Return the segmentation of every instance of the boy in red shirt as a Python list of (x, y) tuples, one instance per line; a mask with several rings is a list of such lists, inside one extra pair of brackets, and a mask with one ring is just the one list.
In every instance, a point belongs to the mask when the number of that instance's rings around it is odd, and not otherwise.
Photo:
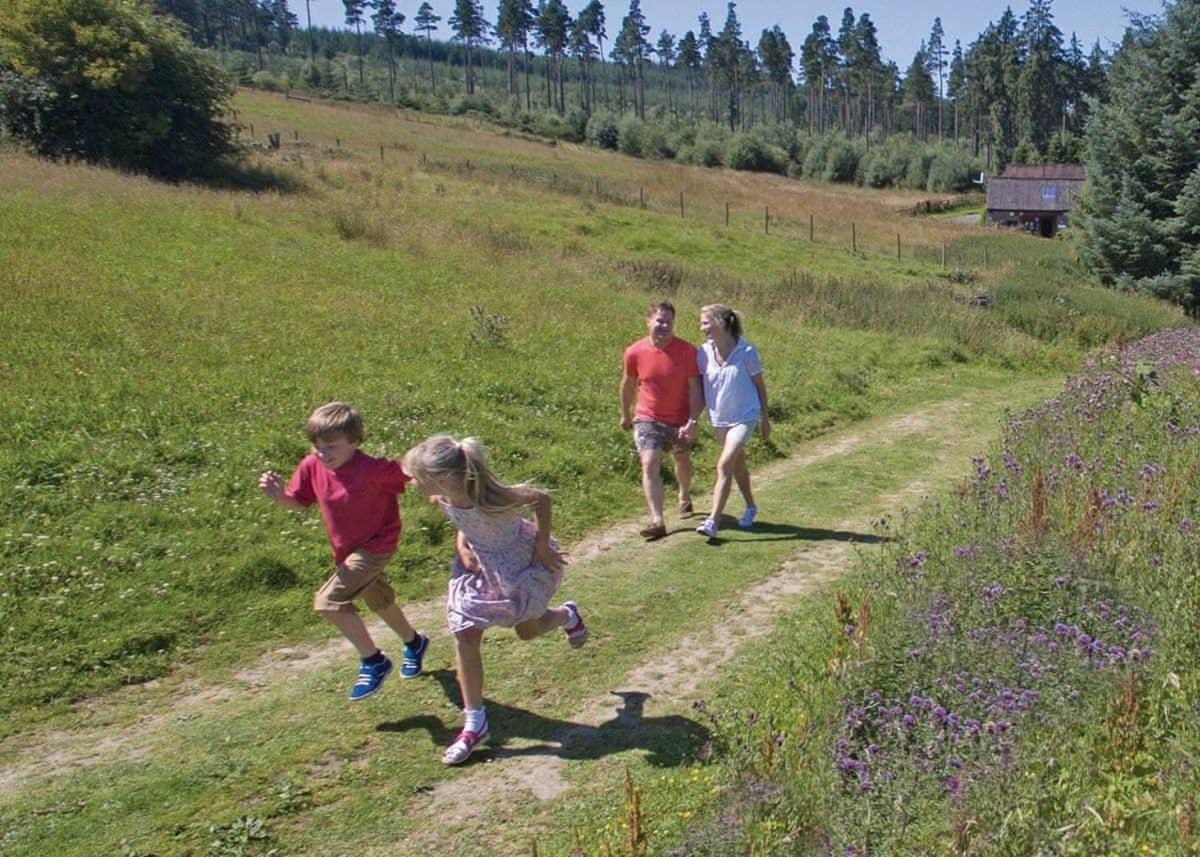
[(376, 692), (394, 667), (391, 660), (377, 647), (352, 601), (359, 597), (405, 641), (401, 673), (403, 678), (419, 677), (429, 639), (413, 629), (397, 602), (384, 571), (398, 543), (401, 525), (397, 496), (411, 479), (399, 463), (369, 456), (357, 449), (364, 436), (363, 420), (356, 410), (347, 404), (335, 402), (318, 407), (309, 418), (305, 428), (313, 449), (300, 463), (285, 488), (278, 473), (268, 470), (260, 476), (259, 487), (268, 498), (285, 509), (298, 511), (318, 503), (333, 552), (336, 571), (314, 596), (313, 609), (332, 623), (356, 647), (362, 660), (359, 674), (348, 696), (353, 701), (364, 699)]

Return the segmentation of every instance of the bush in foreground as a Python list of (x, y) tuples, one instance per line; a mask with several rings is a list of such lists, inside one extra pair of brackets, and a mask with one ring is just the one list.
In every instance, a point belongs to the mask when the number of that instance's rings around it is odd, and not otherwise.
[(61, 0), (52, 4), (33, 0), (11, 0), (0, 22), (0, 124), (39, 153), (51, 157), (75, 157), (173, 178), (202, 173), (233, 150), (228, 128), (219, 117), (232, 89), (224, 73), (161, 19), (152, 15), (140, 5), (109, 0)]

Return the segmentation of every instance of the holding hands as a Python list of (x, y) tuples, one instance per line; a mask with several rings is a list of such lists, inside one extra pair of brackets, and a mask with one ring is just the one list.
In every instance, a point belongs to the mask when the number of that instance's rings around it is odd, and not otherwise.
[(681, 441), (687, 444), (694, 443), (698, 430), (698, 424), (694, 418), (690, 418), (678, 431), (678, 436)]

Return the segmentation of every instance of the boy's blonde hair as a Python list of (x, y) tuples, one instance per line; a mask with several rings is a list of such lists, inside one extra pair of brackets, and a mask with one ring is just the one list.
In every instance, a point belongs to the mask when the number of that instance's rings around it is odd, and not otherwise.
[(319, 440), (327, 440), (336, 435), (341, 435), (348, 443), (360, 444), (364, 436), (364, 427), (361, 415), (351, 405), (341, 402), (331, 402), (317, 408), (310, 415), (306, 424), (306, 431), (309, 441), (314, 444)]
[(701, 307), (701, 314), (720, 325), (735, 339), (740, 339), (742, 332), (741, 315), (729, 307), (721, 304), (712, 304)]
[(465, 492), (475, 507), (484, 513), (497, 513), (507, 511), (526, 504), (525, 484), (506, 485), (495, 479), (488, 466), (485, 449), (478, 439), (468, 437), (460, 441), (449, 435), (434, 435), (407, 451), (403, 461), (404, 470), (417, 480), (429, 483), (448, 475), (460, 479)]

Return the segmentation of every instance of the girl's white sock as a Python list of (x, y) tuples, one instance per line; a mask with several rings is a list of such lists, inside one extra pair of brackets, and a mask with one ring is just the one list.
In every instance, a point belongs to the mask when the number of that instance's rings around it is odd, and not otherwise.
[(485, 705), (478, 709), (472, 710), (468, 709), (464, 709), (464, 730), (480, 733), (487, 721)]

